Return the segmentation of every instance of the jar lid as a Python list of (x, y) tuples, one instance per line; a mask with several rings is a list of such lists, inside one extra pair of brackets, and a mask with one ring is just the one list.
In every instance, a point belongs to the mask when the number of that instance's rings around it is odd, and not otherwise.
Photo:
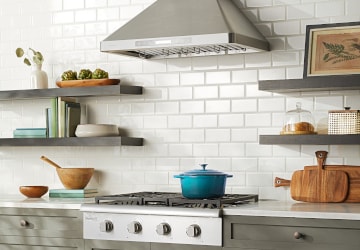
[(212, 176), (216, 175), (218, 176), (222, 176), (224, 175), (229, 176), (228, 174), (215, 170), (210, 169), (206, 169), (206, 168), (208, 164), (198, 164), (203, 168), (201, 169), (196, 169), (188, 171), (180, 175), (185, 176)]

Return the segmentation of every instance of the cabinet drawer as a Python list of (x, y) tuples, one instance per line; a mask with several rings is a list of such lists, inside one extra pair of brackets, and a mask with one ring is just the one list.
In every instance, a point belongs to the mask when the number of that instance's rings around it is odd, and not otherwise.
[(84, 240), (80, 239), (70, 239), (52, 238), (32, 237), (10, 236), (0, 236), (0, 249), (3, 250), (52, 250), (56, 249), (67, 250), (84, 250)]
[(21, 208), (0, 208), (0, 220), (1, 224), (0, 231), (0, 235), (9, 236), (16, 236), (18, 235), (26, 237), (34, 236), (47, 237), (76, 238), (82, 238), (83, 234), (82, 229), (82, 217), (80, 211), (76, 210), (39, 209)]
[(272, 249), (275, 245), (279, 248), (282, 246), (289, 246), (293, 249), (306, 249), (300, 247), (306, 247), (309, 249), (322, 249), (322, 247), (329, 249), (354, 249), (360, 245), (360, 223), (356, 221), (333, 220), (315, 219), (285, 218), (257, 217), (243, 216), (232, 216), (224, 219), (224, 247), (240, 247), (249, 248)]

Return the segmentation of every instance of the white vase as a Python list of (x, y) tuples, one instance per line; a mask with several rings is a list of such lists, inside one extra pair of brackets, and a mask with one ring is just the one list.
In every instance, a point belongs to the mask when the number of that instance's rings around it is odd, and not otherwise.
[(34, 89), (47, 89), (48, 87), (48, 77), (46, 73), (46, 72), (41, 69), (42, 65), (36, 64), (34, 65), (34, 69), (31, 73), (31, 88)]

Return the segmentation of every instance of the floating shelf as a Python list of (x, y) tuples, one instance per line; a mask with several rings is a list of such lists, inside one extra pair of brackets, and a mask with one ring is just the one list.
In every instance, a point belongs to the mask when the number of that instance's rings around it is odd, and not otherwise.
[(260, 135), (259, 139), (259, 143), (265, 145), (279, 145), (283, 144), (292, 145), (360, 145), (360, 134), (338, 135), (329, 135), (323, 134), (325, 135)]
[(302, 79), (273, 80), (259, 81), (259, 85), (258, 89), (262, 91), (281, 93), (301, 91), (325, 91), (348, 90), (360, 90), (360, 75), (339, 75), (337, 76), (319, 76), (309, 77)]
[(143, 87), (139, 86), (113, 85), (109, 85), (105, 86), (83, 87), (56, 88), (44, 89), (34, 89), (18, 90), (0, 91), (0, 100), (17, 99), (28, 99), (45, 98), (49, 98), (59, 96), (84, 97), (89, 96), (106, 96), (129, 95), (142, 95)]
[(143, 146), (143, 138), (123, 137), (118, 136), (116, 137), (79, 137), (57, 138), (0, 138), (0, 146)]

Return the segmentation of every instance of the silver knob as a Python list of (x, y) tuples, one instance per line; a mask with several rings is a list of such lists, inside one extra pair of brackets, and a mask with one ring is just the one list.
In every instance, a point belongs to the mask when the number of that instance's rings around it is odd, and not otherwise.
[(169, 224), (165, 223), (160, 223), (158, 226), (157, 224), (156, 231), (159, 235), (167, 235), (171, 232), (171, 228)]
[(186, 234), (190, 237), (196, 237), (200, 236), (201, 232), (201, 229), (199, 225), (193, 224), (194, 225), (190, 225), (186, 230)]
[(113, 223), (110, 221), (106, 220), (100, 223), (100, 231), (103, 232), (111, 232), (113, 229)]
[(139, 222), (135, 221), (132, 222), (127, 225), (127, 229), (129, 233), (136, 234), (141, 232), (142, 230), (142, 226)]
[(27, 221), (22, 219), (21, 221), (20, 219), (20, 223), (21, 227), (27, 227), (31, 224)]

